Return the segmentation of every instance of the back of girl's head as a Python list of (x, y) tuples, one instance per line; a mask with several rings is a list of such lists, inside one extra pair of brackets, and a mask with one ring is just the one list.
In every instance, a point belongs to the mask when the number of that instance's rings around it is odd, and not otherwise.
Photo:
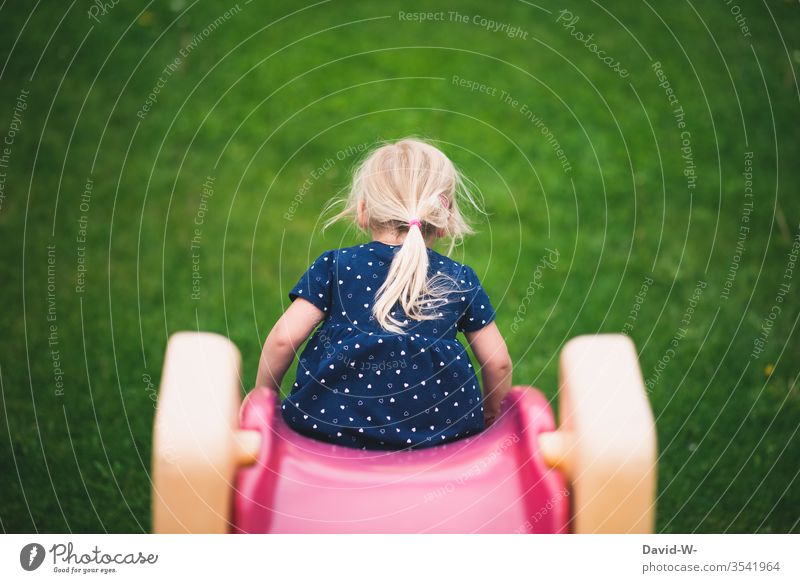
[[(406, 315), (416, 320), (436, 319), (438, 307), (447, 301), (446, 296), (449, 290), (445, 277), (428, 279), (427, 274), (429, 264), (426, 241), (445, 237), (450, 240), (449, 253), (464, 236), (473, 232), (459, 209), (459, 198), (480, 211), (463, 178), (449, 158), (437, 148), (419, 139), (406, 138), (397, 142), (384, 144), (372, 151), (356, 168), (350, 193), (344, 201), (346, 207), (328, 221), (329, 225), (343, 218), (351, 218), (365, 231), (386, 233), (395, 237), (407, 234), (400, 249), (395, 254), (386, 280), (378, 290), (372, 312), (377, 322), (386, 330), (402, 334), (404, 323), (390, 314), (398, 300)], [(357, 221), (362, 208), (362, 223)], [(419, 220), (420, 226), (408, 224)]]

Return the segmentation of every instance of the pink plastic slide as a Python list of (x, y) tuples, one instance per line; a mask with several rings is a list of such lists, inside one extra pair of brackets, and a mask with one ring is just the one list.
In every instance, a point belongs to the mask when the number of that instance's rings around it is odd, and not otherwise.
[(320, 442), (297, 434), (282, 421), (276, 393), (261, 389), (252, 391), (239, 408), (239, 353), (229, 340), (211, 333), (178, 333), (169, 340), (154, 431), (153, 474), (153, 522), (154, 532), (318, 533), (522, 533), (653, 532), (656, 446), (653, 420), (632, 341), (621, 335), (582, 336), (569, 342), (561, 354), (559, 404), (561, 423), (557, 429), (548, 401), (535, 389), (516, 386), (505, 400), (499, 421), (481, 434), (444, 445), (412, 451), (366, 451)]
[(518, 386), (504, 402), (503, 414), (494, 426), (474, 437), (431, 448), (401, 452), (366, 451), (324, 443), (297, 434), (285, 424), (277, 409), (277, 395), (265, 390), (251, 392), (244, 404), (242, 426), (262, 432), (259, 462), (241, 470), (237, 476), (233, 520), (237, 532), (271, 533), (374, 532), (414, 533), (421, 532), (535, 532), (558, 533), (568, 531), (568, 491), (560, 473), (547, 467), (538, 446), (538, 434), (555, 429), (552, 412), (540, 392)]

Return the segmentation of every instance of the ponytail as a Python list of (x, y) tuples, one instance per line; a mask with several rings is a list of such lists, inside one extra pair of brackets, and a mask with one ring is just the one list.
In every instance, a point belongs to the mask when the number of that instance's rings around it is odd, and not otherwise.
[(402, 245), (393, 258), (387, 277), (376, 293), (376, 300), (373, 306), (373, 315), (382, 328), (392, 332), (404, 334), (402, 327), (405, 323), (394, 317), (391, 312), (398, 300), (406, 315), (414, 319), (419, 320), (432, 318), (424, 308), (424, 303), (430, 303), (431, 298), (425, 298), (432, 293), (429, 288), (427, 275), (429, 264), (427, 249), (419, 221), (412, 220)]

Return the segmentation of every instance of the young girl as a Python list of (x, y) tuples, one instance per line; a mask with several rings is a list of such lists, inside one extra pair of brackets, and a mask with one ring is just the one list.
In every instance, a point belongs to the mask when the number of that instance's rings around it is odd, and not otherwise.
[[(291, 393), (280, 406), (284, 421), (297, 432), (321, 440), (362, 449), (398, 449), (434, 446), (476, 434), (494, 421), (502, 400), (511, 387), (511, 359), (494, 320), (495, 312), (473, 269), (429, 248), (440, 238), (450, 238), (450, 252), (462, 236), (472, 232), (459, 210), (457, 194), (474, 204), (452, 162), (437, 148), (418, 140), (406, 139), (377, 148), (358, 168), (344, 210), (330, 220), (328, 225), (344, 217), (355, 219), (360, 228), (371, 233), (372, 242), (326, 252), (319, 256), (288, 294), (292, 302), (267, 337), (261, 356), (256, 386), (277, 390), (299, 347), (321, 322), (302, 353)], [(484, 397), (464, 346), (455, 335), (463, 332), (481, 368)]]

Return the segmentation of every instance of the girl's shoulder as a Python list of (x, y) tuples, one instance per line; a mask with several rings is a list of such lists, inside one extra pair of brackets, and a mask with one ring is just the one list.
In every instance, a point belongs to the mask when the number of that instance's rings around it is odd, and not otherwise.
[(474, 271), (469, 265), (460, 262), (448, 256), (429, 248), (428, 251), (431, 269), (435, 272), (437, 271), (455, 278), (461, 283), (471, 285), (470, 280), (477, 278)]
[(389, 249), (389, 246), (384, 244), (377, 245), (373, 242), (369, 243), (364, 243), (351, 246), (331, 249), (323, 254), (328, 256), (333, 263), (333, 261), (343, 264), (350, 264), (361, 261), (369, 261), (374, 258), (379, 257), (383, 259), (391, 259), (393, 252), (393, 248)]
[(384, 244), (364, 243), (347, 247), (335, 248), (322, 252), (313, 263), (320, 264), (329, 269), (339, 272), (357, 269), (371, 268), (375, 266), (384, 266), (390, 264), (393, 256), (393, 248)]
[(353, 246), (329, 249), (320, 253), (315, 260), (314, 263), (324, 261), (332, 264), (336, 262), (359, 257), (359, 251), (363, 251), (367, 246), (367, 244), (360, 244)]

